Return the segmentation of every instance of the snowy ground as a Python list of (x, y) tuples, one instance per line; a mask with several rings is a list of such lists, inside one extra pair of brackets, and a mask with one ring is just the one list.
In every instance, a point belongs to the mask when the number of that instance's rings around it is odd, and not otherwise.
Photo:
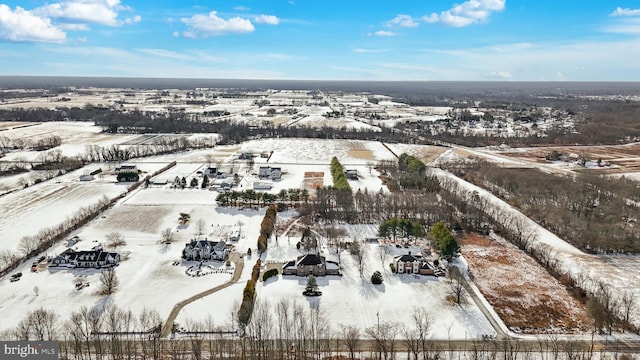
[[(640, 277), (637, 270), (638, 256), (612, 257), (601, 257), (584, 253), (528, 218), (511, 206), (487, 191), (456, 177), (451, 174), (439, 169), (432, 169), (432, 173), (438, 177), (452, 180), (459, 185), (459, 191), (464, 191), (468, 194), (477, 193), (480, 197), (485, 198), (495, 214), (499, 214), (503, 221), (515, 218), (522, 218), (526, 221), (527, 227), (531, 229), (536, 236), (531, 246), (536, 247), (548, 247), (551, 251), (551, 255), (558, 260), (563, 270), (572, 275), (573, 279), (588, 279), (594, 287), (601, 281), (610, 286), (617, 300), (626, 291), (633, 293), (636, 299), (640, 299)], [(636, 326), (640, 320), (634, 317), (633, 321)]]
[[(238, 284), (190, 304), (179, 315), (177, 321), (185, 325), (192, 319), (210, 315), (218, 325), (227, 324), (235, 303), (241, 301), (243, 288), (256, 258), (256, 241), (265, 209), (253, 210), (215, 207), (216, 192), (198, 188), (181, 190), (173, 189), (168, 185), (139, 188), (120, 200), (117, 205), (73, 234), (83, 239), (73, 247), (80, 249), (89, 249), (105, 241), (107, 233), (118, 231), (125, 237), (126, 245), (114, 249), (125, 258), (115, 270), (121, 282), (117, 292), (110, 296), (98, 295), (99, 275), (98, 270), (61, 270), (41, 268), (36, 274), (29, 271), (30, 262), (23, 263), (19, 269), (24, 275), (20, 281), (10, 283), (7, 276), (0, 280), (0, 331), (16, 325), (28, 311), (41, 307), (55, 309), (64, 320), (80, 306), (99, 307), (112, 303), (136, 312), (146, 308), (158, 310), (164, 318), (177, 302), (227, 281), (232, 276), (224, 263), (214, 262), (209, 266), (219, 270), (202, 277), (189, 276), (186, 271), (197, 264), (182, 262), (180, 258), (184, 243), (195, 237), (199, 220), (205, 223), (204, 236), (213, 239), (225, 239), (235, 229), (240, 228), (241, 236), (234, 248), (243, 255), (252, 247), (254, 258), (245, 256), (246, 266)], [(274, 303), (286, 298), (325, 309), (331, 324), (353, 324), (359, 326), (371, 326), (377, 319), (402, 322), (409, 322), (413, 307), (422, 306), (429, 310), (442, 337), (465, 338), (493, 332), (490, 325), (472, 302), (460, 307), (447, 303), (446, 296), (450, 290), (446, 280), (429, 277), (398, 276), (390, 273), (388, 266), (391, 256), (382, 264), (377, 256), (377, 244), (367, 245), (368, 258), (362, 278), (351, 255), (343, 251), (341, 262), (344, 268), (343, 275), (318, 279), (324, 296), (309, 301), (300, 294), (306, 280), (292, 277), (272, 279), (257, 288), (258, 296)], [(375, 159), (389, 159), (392, 155), (378, 142), (316, 141), (293, 139), (277, 147), (273, 140), (257, 141), (242, 145), (238, 151), (248, 149), (275, 149), (271, 161), (278, 160), (285, 171), (283, 178), (271, 191), (277, 192), (279, 188), (301, 187), (305, 171), (323, 171), (327, 182), (331, 182), (328, 165), (333, 154), (359, 171), (360, 179), (351, 182), (352, 186), (378, 191), (382, 186), (375, 170), (369, 171), (366, 163)], [(12, 220), (17, 226), (2, 226), (3, 231), (13, 231), (20, 234), (37, 222), (37, 217), (50, 217), (49, 222), (56, 222), (55, 216), (67, 216), (55, 209), (72, 209), (87, 201), (87, 195), (73, 197), (74, 192), (67, 189), (94, 189), (95, 196), (108, 193), (109, 189), (123, 190), (122, 185), (112, 183), (113, 174), (87, 183), (78, 182), (75, 174), (70, 174), (59, 183), (40, 184), (0, 199), (9, 207), (9, 200), (23, 199), (24, 214)], [(264, 262), (292, 260), (300, 253), (295, 247), (299, 233), (281, 237), (277, 246), (272, 238)], [(206, 163), (185, 161), (167, 171), (166, 176), (193, 176)], [(348, 228), (346, 237), (359, 239), (376, 234), (375, 224)], [(149, 173), (166, 165), (167, 157), (163, 156), (136, 163), (144, 171)], [(159, 244), (160, 232), (167, 228), (173, 229), (178, 240), (171, 245)], [(373, 270), (381, 270), (386, 278), (383, 285), (373, 286), (368, 278)], [(252, 169), (239, 167), (245, 184), (253, 181)], [(72, 281), (79, 277), (90, 283), (89, 287), (77, 291)], [(179, 212), (190, 213), (190, 225), (178, 225)], [(45, 255), (53, 256), (67, 248), (61, 243), (48, 250)], [(55, 205), (49, 206), (41, 199), (50, 187), (49, 196)], [(206, 152), (187, 152), (185, 157), (203, 158)], [(279, 214), (283, 222), (291, 221), (294, 213)], [(55, 196), (57, 192), (70, 194), (70, 198)], [(257, 158), (255, 167), (265, 163), (265, 159)], [(328, 258), (337, 260), (336, 254), (327, 254)], [(232, 156), (237, 152), (222, 152)], [(365, 159), (362, 154), (373, 155)], [(37, 210), (44, 213), (29, 214)], [(67, 306), (71, 299), (73, 307)]]
[(0, 250), (6, 249), (14, 251), (18, 251), (20, 238), (26, 235), (36, 235), (40, 229), (57, 225), (82, 207), (95, 204), (103, 197), (113, 198), (127, 191), (125, 185), (116, 183), (110, 179), (103, 180), (97, 179), (90, 182), (79, 182), (78, 177), (83, 173), (81, 169), (34, 186), (0, 197)]
[[(102, 306), (110, 302), (137, 311), (146, 308), (157, 309), (164, 318), (177, 302), (227, 281), (231, 276), (224, 263), (210, 263), (211, 274), (199, 277), (188, 276), (187, 270), (195, 264), (179, 261), (184, 243), (195, 235), (197, 221), (204, 220), (204, 235), (213, 239), (224, 239), (238, 227), (242, 236), (235, 246), (242, 255), (251, 247), (254, 251), (254, 257), (244, 257), (246, 266), (239, 283), (189, 305), (177, 316), (180, 324), (209, 313), (218, 324), (227, 324), (235, 303), (241, 301), (244, 284), (256, 259), (255, 251), (259, 228), (265, 209), (245, 210), (215, 207), (216, 192), (198, 188), (180, 190), (155, 185), (145, 189), (141, 188), (127, 195), (116, 206), (73, 234), (83, 239), (76, 247), (87, 250), (105, 240), (106, 233), (120, 231), (128, 244), (116, 249), (126, 259), (115, 269), (121, 283), (118, 291), (110, 297), (98, 295), (99, 275), (95, 270), (43, 270), (36, 273), (29, 272), (30, 260), (15, 271), (22, 271), (24, 275), (20, 281), (10, 283), (7, 276), (0, 280), (0, 331), (16, 325), (28, 311), (41, 307), (56, 309), (63, 319), (80, 306)], [(410, 322), (412, 307), (423, 306), (433, 315), (438, 337), (463, 339), (493, 332), (489, 323), (473, 303), (469, 302), (461, 307), (448, 302), (449, 286), (446, 279), (391, 274), (388, 267), (390, 256), (382, 264), (377, 255), (378, 244), (367, 244), (367, 261), (362, 278), (352, 256), (343, 251), (340, 258), (344, 276), (331, 276), (318, 279), (323, 296), (310, 300), (300, 294), (307, 280), (279, 276), (257, 286), (258, 295), (274, 304), (284, 298), (325, 309), (331, 325), (352, 324), (362, 327), (373, 326), (379, 316), (382, 321)], [(236, 145), (133, 160), (127, 163), (136, 165), (147, 175), (176, 160), (179, 164), (158, 176), (171, 181), (176, 175), (189, 180), (208, 165), (224, 164), (223, 170), (233, 168), (241, 177), (240, 190), (247, 189), (256, 181), (258, 166), (280, 166), (284, 172), (281, 180), (273, 182), (272, 192), (277, 193), (282, 189), (303, 187), (304, 172), (321, 172), (325, 186), (332, 183), (328, 164), (335, 155), (346, 168), (358, 170), (359, 180), (349, 182), (353, 188), (373, 191), (386, 190), (371, 165), (381, 160), (395, 160), (393, 154), (379, 142), (370, 141), (302, 139), (260, 139)], [(126, 186), (114, 183), (114, 175), (107, 173), (90, 182), (79, 182), (78, 177), (88, 169), (82, 169), (64, 176), (0, 197), (0, 249), (17, 249), (17, 239), (42, 227), (57, 224), (79, 207), (89, 204), (103, 196), (114, 197), (124, 192)], [(620, 257), (603, 259), (583, 254), (543, 229), (537, 228), (540, 242), (553, 246), (565, 262), (566, 267), (598, 279), (604, 273), (616, 288), (628, 288), (640, 295), (640, 275), (636, 269), (637, 258)], [(66, 124), (70, 128), (61, 128), (60, 136), (77, 151), (92, 143), (112, 144), (140, 140), (136, 137), (104, 135), (85, 123)], [(301, 253), (294, 247), (299, 233), (270, 241), (265, 263), (292, 260)], [(387, 144), (395, 154), (407, 152), (428, 161), (443, 152), (445, 148), (398, 144)], [(376, 225), (347, 228), (347, 238), (362, 238), (376, 234)], [(257, 156), (253, 167), (237, 158), (240, 152), (273, 152), (269, 160)], [(26, 128), (15, 136), (43, 136), (53, 124), (43, 124)], [(170, 245), (159, 244), (160, 232), (167, 227), (175, 230), (178, 241)], [(379, 269), (384, 275), (384, 285), (371, 285), (369, 275)], [(177, 220), (180, 212), (190, 213), (192, 221), (188, 226), (178, 225)], [(79, 276), (91, 285), (78, 291), (71, 282)], [(63, 252), (66, 244), (57, 244), (45, 253), (50, 256)], [(328, 258), (337, 260), (337, 255), (322, 247)], [(490, 196), (481, 189), (465, 185), (485, 196)], [(293, 214), (278, 214), (290, 220)], [(505, 157), (495, 155), (495, 159), (505, 161)], [(454, 156), (454, 151), (448, 151), (445, 156)], [(491, 199), (499, 207), (507, 206)], [(394, 253), (405, 250), (392, 248)], [(72, 133), (78, 127), (80, 135)]]
[[(304, 277), (279, 275), (264, 282), (260, 281), (256, 288), (258, 298), (266, 300), (273, 306), (282, 301), (290, 301), (302, 304), (309, 308), (318, 308), (326, 313), (331, 330), (337, 330), (340, 325), (354, 325), (362, 329), (373, 326), (379, 320), (408, 324), (412, 322), (413, 308), (424, 307), (433, 319), (434, 338), (450, 339), (460, 339), (480, 337), (484, 334), (493, 334), (493, 329), (482, 313), (469, 298), (461, 307), (448, 301), (447, 297), (451, 292), (448, 280), (429, 276), (417, 276), (391, 273), (388, 266), (395, 254), (406, 253), (407, 249), (400, 250), (391, 248), (382, 265), (378, 252), (379, 244), (370, 243), (365, 245), (367, 250), (365, 258), (366, 264), (361, 277), (356, 261), (346, 250), (341, 252), (340, 261), (343, 271), (343, 276), (317, 277), (319, 288), (324, 295), (313, 298), (302, 296), (306, 281)], [(183, 324), (209, 313), (213, 318), (228, 321), (229, 315), (240, 300), (244, 282), (238, 284), (223, 291), (189, 305), (180, 313), (177, 322)], [(284, 262), (295, 259), (306, 251), (296, 249), (296, 244), (300, 239), (300, 232), (295, 236), (281, 235), (277, 242), (273, 237), (269, 242), (268, 248), (263, 260), (267, 264)], [(376, 225), (361, 225), (356, 228), (347, 228), (347, 239), (361, 239), (366, 236), (376, 235)], [(382, 285), (372, 285), (369, 278), (372, 272), (378, 270), (383, 273), (384, 281)], [(329, 260), (338, 261), (336, 251), (321, 245), (323, 255)], [(250, 279), (251, 266), (246, 266), (241, 280)], [(256, 257), (247, 258), (247, 265), (254, 265)]]

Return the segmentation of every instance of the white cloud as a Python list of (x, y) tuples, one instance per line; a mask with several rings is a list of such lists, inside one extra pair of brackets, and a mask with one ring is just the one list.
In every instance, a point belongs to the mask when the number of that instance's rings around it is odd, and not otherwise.
[(633, 9), (617, 7), (610, 15), (611, 16), (636, 16), (640, 15), (640, 9)]
[(377, 36), (386, 37), (390, 37), (395, 36), (398, 34), (392, 31), (380, 30), (375, 32), (374, 31), (373, 35)]
[(14, 11), (5, 4), (0, 4), (0, 39), (19, 42), (25, 41), (46, 42), (64, 42), (66, 39), (66, 33), (59, 28), (53, 25), (49, 19), (45, 17), (41, 17), (20, 7), (16, 7)]
[(513, 77), (510, 72), (506, 71), (492, 71), (490, 72), (485, 74), (486, 77), (502, 79), (503, 80), (511, 80)]
[(391, 20), (386, 22), (385, 25), (388, 27), (402, 27), (413, 28), (418, 26), (419, 25), (410, 15), (400, 14), (395, 17), (395, 18)]
[(533, 45), (530, 43), (524, 42), (522, 43), (517, 43), (502, 45), (491, 46), (490, 49), (492, 49), (498, 52), (503, 52), (520, 51), (522, 50), (531, 48)]
[(603, 27), (602, 31), (611, 33), (624, 34), (628, 34), (635, 35), (640, 34), (640, 18), (634, 18), (629, 18), (619, 19), (612, 23)]
[(134, 16), (135, 17), (125, 19), (124, 23), (127, 24), (131, 24), (140, 22), (142, 20), (141, 16), (138, 15)]
[(90, 30), (89, 26), (85, 24), (61, 24), (59, 27), (62, 29), (66, 30), (75, 31), (86, 31)]
[(164, 58), (180, 60), (193, 60), (193, 57), (188, 55), (167, 50), (163, 49), (141, 48), (143, 49), (137, 49), (137, 51), (154, 56)]
[(280, 23), (280, 19), (278, 17), (271, 15), (266, 15), (262, 14), (255, 17), (254, 20), (255, 22), (260, 24), (277, 25)]
[(369, 49), (361, 48), (357, 48), (352, 51), (355, 53), (365, 54), (370, 53), (383, 53), (389, 51), (385, 49)]
[(187, 25), (188, 30), (183, 32), (183, 37), (198, 38), (228, 34), (250, 33), (256, 30), (250, 20), (238, 17), (234, 17), (226, 20), (217, 16), (217, 11), (213, 11), (206, 15), (198, 14), (188, 18), (182, 18), (181, 21)]
[[(123, 21), (118, 18), (120, 11), (131, 11), (131, 8), (120, 4), (120, 0), (73, 0), (49, 4), (43, 6), (35, 9), (34, 13), (40, 16), (58, 20), (64, 23), (91, 23), (112, 26), (119, 26), (126, 23), (132, 23), (132, 21)], [(138, 16), (131, 19), (140, 18)]]
[(245, 6), (235, 6), (233, 9), (237, 11), (243, 11), (245, 12), (250, 10), (250, 8)]
[(461, 4), (458, 4), (448, 10), (444, 11), (439, 14), (433, 13), (422, 18), (426, 23), (434, 23), (438, 22), (450, 27), (462, 27), (487, 21), (492, 13), (504, 10), (505, 6), (506, 0), (469, 0)]

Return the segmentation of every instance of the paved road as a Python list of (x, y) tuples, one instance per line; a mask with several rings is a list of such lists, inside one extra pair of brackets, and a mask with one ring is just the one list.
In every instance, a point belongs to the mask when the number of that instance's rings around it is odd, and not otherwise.
[(176, 304), (169, 315), (167, 319), (164, 323), (160, 335), (162, 338), (166, 338), (170, 335), (172, 326), (179, 312), (188, 304), (204, 297), (210, 295), (231, 285), (238, 281), (242, 273), (244, 265), (244, 260), (240, 258), (239, 254), (235, 251), (230, 254), (229, 259), (235, 264), (235, 269), (231, 279), (223, 284), (192, 296)]

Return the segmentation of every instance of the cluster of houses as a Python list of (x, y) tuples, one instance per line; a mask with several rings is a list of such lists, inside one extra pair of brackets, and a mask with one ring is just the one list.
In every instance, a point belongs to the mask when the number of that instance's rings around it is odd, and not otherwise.
[(182, 257), (187, 260), (196, 261), (216, 260), (223, 261), (227, 259), (230, 252), (231, 246), (226, 244), (225, 241), (213, 241), (205, 239), (193, 239), (185, 245), (182, 253)]
[[(283, 265), (282, 272), (283, 275), (309, 276), (310, 275), (318, 276), (335, 275), (341, 275), (339, 264), (332, 261), (327, 261), (325, 257), (317, 254), (307, 254), (299, 256), (296, 260), (290, 261)], [(444, 276), (444, 270), (436, 266), (429, 262), (420, 255), (413, 255), (410, 253), (395, 257), (394, 261), (396, 273), (401, 274), (429, 275), (436, 276)]]

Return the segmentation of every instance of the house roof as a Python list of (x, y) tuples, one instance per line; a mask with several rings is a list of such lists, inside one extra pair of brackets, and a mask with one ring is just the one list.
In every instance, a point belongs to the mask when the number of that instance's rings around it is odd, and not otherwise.
[(116, 259), (120, 256), (118, 253), (114, 253), (102, 251), (101, 249), (85, 251), (75, 251), (72, 249), (68, 249), (56, 257), (68, 260), (96, 262), (105, 261), (109, 259)]
[(308, 254), (299, 258), (297, 262), (297, 265), (306, 265), (304, 266), (313, 265), (319, 265), (323, 263), (321, 257), (315, 254)]
[(208, 247), (216, 250), (220, 250), (224, 249), (225, 245), (225, 241), (219, 241), (199, 240), (195, 240), (195, 239), (191, 241), (192, 242), (186, 244), (186, 248), (190, 248), (191, 249), (196, 248), (201, 249), (206, 248)]
[(405, 262), (413, 262), (418, 261), (418, 258), (416, 256), (408, 254), (401, 256), (398, 260), (398, 261)]

